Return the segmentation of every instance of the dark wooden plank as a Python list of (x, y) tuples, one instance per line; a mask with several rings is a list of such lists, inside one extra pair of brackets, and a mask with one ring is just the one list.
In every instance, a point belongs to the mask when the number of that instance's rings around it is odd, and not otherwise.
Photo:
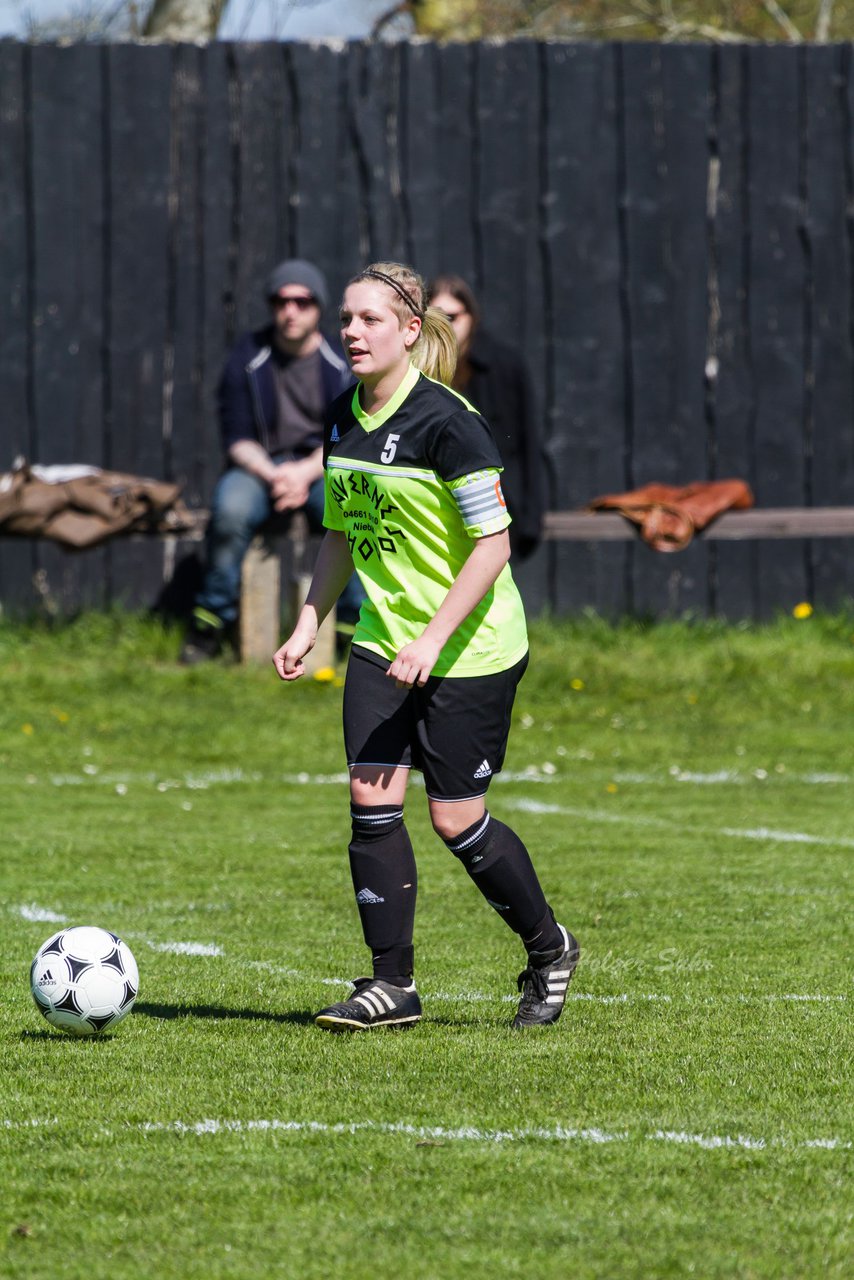
[[(755, 400), (747, 305), (749, 278), (748, 247), (749, 240), (748, 133), (745, 102), (748, 82), (746, 48), (727, 46), (715, 52), (714, 134), (709, 189), (710, 257), (709, 340), (707, 366), (707, 402), (710, 431), (710, 479), (739, 478), (755, 484)], [(757, 611), (758, 547), (715, 546), (710, 556), (710, 608), (721, 617), (752, 617)]]
[(421, 42), (402, 46), (401, 100), (399, 133), (401, 142), (401, 184), (406, 226), (406, 257), (428, 281), (446, 267), (441, 235), (440, 205), (447, 185), (441, 141), (441, 97), (439, 83), (439, 65), (445, 51), (433, 43)]
[[(708, 165), (710, 50), (700, 45), (625, 45), (622, 50), (626, 191), (627, 300), (631, 330), (631, 389), (632, 483), (656, 481), (683, 484), (706, 477), (708, 464), (704, 396), (707, 326), (707, 251), (706, 204)], [(634, 566), (634, 606), (640, 613), (660, 611), (666, 598), (669, 607), (705, 611), (708, 599), (706, 552), (694, 550), (690, 572), (682, 571), (675, 591), (672, 571), (658, 559), (638, 553)]]
[(203, 85), (203, 50), (193, 45), (176, 46), (172, 83), (167, 276), (167, 331), (164, 360), (163, 419), (164, 451), (164, 477), (187, 486), (190, 492), (198, 486), (201, 458), (203, 403), (202, 384), (203, 368), (204, 274), (203, 270), (204, 216), (202, 201), (202, 175), (204, 112)]
[[(544, 51), (545, 100), (544, 251), (548, 367), (544, 384), (544, 421), (551, 475), (550, 506), (557, 508), (581, 506), (600, 494), (625, 489), (626, 432), (623, 335), (620, 298), (619, 163), (614, 50), (612, 46), (554, 44)], [(574, 548), (550, 547), (552, 578), (551, 605), (559, 613), (590, 607), (608, 617), (625, 611), (625, 548), (594, 545), (582, 555)]]
[(32, 139), (34, 268), (33, 313), (35, 329), (34, 408), (40, 463), (70, 462), (102, 465), (104, 400), (100, 358), (103, 339), (103, 264), (104, 206), (100, 51), (92, 46), (57, 47), (43, 44), (32, 51)]
[[(0, 345), (0, 403), (3, 407), (2, 450), (0, 454), (0, 471), (7, 471), (17, 455), (33, 456), (29, 374), (31, 354), (30, 297), (31, 232), (28, 203), (31, 196), (29, 134), (30, 47), (5, 41), (0, 42), (0, 207), (3, 211), (3, 233), (0, 237)], [(27, 609), (32, 603), (32, 574), (37, 566), (33, 544), (11, 544), (6, 539), (0, 553), (0, 604), (5, 614)]]
[[(807, 387), (808, 400), (809, 500), (817, 505), (854, 504), (854, 368), (852, 364), (852, 258), (849, 225), (852, 191), (851, 114), (850, 47), (827, 46), (804, 49), (804, 70), (806, 97), (806, 235), (810, 276), (808, 287), (810, 350), (808, 354)], [(843, 543), (821, 543), (809, 547), (814, 602), (831, 608), (854, 596), (854, 557)]]
[(488, 42), (475, 47), (475, 62), (477, 114), (477, 229), (482, 280), (479, 292), (485, 326), (499, 332), (513, 334), (527, 361), (537, 384), (542, 385), (545, 343), (540, 228), (542, 141), (540, 134), (540, 76), (537, 46), (529, 41)]
[[(105, 211), (103, 168), (101, 52), (95, 46), (37, 46), (32, 50), (32, 208), (33, 282), (32, 290), (33, 344), (33, 461), (48, 464), (77, 463), (103, 466), (105, 406), (102, 356), (104, 337), (104, 279), (103, 246)], [(40, 544), (37, 557), (44, 584), (63, 611), (104, 603), (104, 553), (72, 558), (50, 543)]]
[(264, 281), (272, 266), (289, 255), (291, 240), (289, 224), (290, 210), (287, 179), (288, 151), (282, 143), (288, 139), (291, 115), (290, 88), (285, 59), (280, 45), (270, 42), (262, 44), (234, 44), (231, 54), (236, 74), (238, 146), (237, 173), (238, 248), (236, 258), (235, 299), (238, 330), (262, 323), (266, 317), (266, 304), (263, 291)]
[(359, 216), (360, 245), (367, 260), (403, 260), (406, 252), (406, 238), (401, 193), (399, 140), (398, 136), (400, 87), (401, 50), (399, 44), (370, 42), (350, 44), (347, 58), (347, 115), (350, 125), (351, 142), (357, 166), (361, 194)]
[[(748, 119), (750, 134), (750, 213), (749, 306), (751, 351), (755, 392), (755, 490), (758, 506), (803, 506), (807, 503), (805, 464), (805, 337), (804, 332), (806, 275), (801, 232), (801, 157), (802, 131), (799, 51), (781, 46), (755, 46), (746, 51), (749, 81)], [(766, 616), (806, 598), (808, 586), (806, 560), (791, 549), (768, 544), (758, 548), (757, 605), (759, 616)]]
[[(114, 45), (103, 48), (107, 66), (105, 110), (108, 139), (107, 315), (108, 421), (111, 442), (107, 464), (118, 470), (159, 478), (166, 472), (167, 460), (164, 437), (164, 351), (169, 332), (168, 264), (173, 47)], [(113, 542), (107, 546), (109, 594), (113, 602), (137, 606), (151, 603), (161, 591), (162, 561), (156, 545)]]
[(0, 469), (6, 469), (17, 453), (31, 458), (33, 446), (28, 398), (30, 281), (28, 271), (31, 255), (31, 234), (29, 202), (31, 194), (31, 160), (28, 112), (29, 101), (31, 50), (23, 45), (4, 40), (0, 45), (0, 206), (3, 210), (3, 233), (0, 237), (0, 278), (4, 282), (0, 294), (0, 402), (3, 406), (3, 451), (0, 457)]
[[(704, 540), (740, 541), (762, 539), (801, 539), (806, 538), (837, 539), (854, 536), (854, 507), (796, 509), (792, 508), (768, 509), (724, 512), (707, 528), (696, 533), (695, 537)], [(639, 536), (633, 523), (617, 513), (579, 511), (548, 511), (545, 518), (545, 538), (556, 541), (635, 541)]]
[[(206, 145), (205, 50), (195, 45), (176, 45), (174, 53), (170, 111), (171, 126), (166, 283), (167, 329), (164, 340), (163, 409), (164, 478), (180, 483), (184, 500), (195, 505), (208, 500), (221, 455), (217, 435), (210, 432), (209, 389), (206, 385), (205, 346), (207, 309), (205, 259), (207, 213), (204, 196), (204, 173)], [(198, 581), (199, 548), (179, 542), (166, 548), (163, 570), (172, 581), (156, 597), (157, 607), (171, 614), (186, 614), (192, 609), (192, 589)], [(219, 159), (228, 176), (228, 145)], [(185, 562), (193, 566), (193, 574), (186, 573)], [(227, 204), (220, 195), (216, 205)]]
[[(529, 368), (536, 413), (542, 416), (547, 359), (546, 322), (544, 307), (541, 204), (545, 141), (541, 135), (543, 90), (538, 46), (529, 40), (484, 42), (475, 46), (472, 67), (476, 124), (474, 165), (476, 241), (480, 279), (479, 299), (484, 327), (515, 345)], [(545, 602), (548, 589), (548, 556), (539, 555), (516, 568), (528, 607), (539, 610)]]
[(330, 307), (324, 319), (325, 326), (334, 329), (337, 304), (345, 283), (367, 261), (368, 245), (360, 241), (356, 170), (350, 126), (342, 107), (348, 54), (330, 47), (295, 43), (286, 45), (296, 138), (292, 159), (290, 194), (295, 254), (314, 262), (325, 271), (330, 289)]
[(204, 69), (201, 173), (201, 234), (203, 331), (200, 382), (202, 412), (194, 472), (186, 496), (193, 506), (208, 502), (223, 459), (216, 405), (216, 388), (227, 352), (236, 334), (237, 319), (235, 295), (238, 257), (240, 116), (237, 102), (238, 78), (231, 46), (214, 43), (204, 48)]
[(477, 244), (477, 210), (476, 126), (472, 72), (474, 45), (459, 43), (438, 48), (436, 65), (438, 88), (438, 150), (441, 166), (441, 184), (436, 207), (438, 234), (437, 270), (458, 273), (471, 284), (477, 294), (481, 292), (482, 284)]

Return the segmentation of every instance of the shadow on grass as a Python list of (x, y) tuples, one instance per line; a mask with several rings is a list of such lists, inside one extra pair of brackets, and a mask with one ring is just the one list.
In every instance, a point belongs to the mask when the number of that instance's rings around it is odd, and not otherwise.
[[(184, 1018), (206, 1018), (224, 1020), (232, 1019), (252, 1021), (256, 1020), (303, 1026), (314, 1025), (315, 1013), (304, 1011), (275, 1012), (207, 1005), (173, 1005), (138, 1002), (133, 1006), (132, 1017), (137, 1015), (164, 1020), (172, 1020)], [(462, 1030), (487, 1025), (484, 1021), (450, 1016), (432, 1016), (424, 1020), (431, 1025)], [(385, 1028), (382, 1030), (414, 1030), (409, 1027), (397, 1028)]]
[(69, 1032), (58, 1030), (53, 1031), (42, 1030), (38, 1031), (22, 1031), (18, 1038), (23, 1042), (29, 1042), (33, 1041), (75, 1043), (85, 1046), (90, 1046), (95, 1043), (107, 1043), (112, 1039), (112, 1035), (108, 1032), (97, 1033), (93, 1032), (80, 1035)]
[(313, 1023), (314, 1014), (303, 1011), (293, 1011), (282, 1013), (245, 1009), (238, 1009), (207, 1005), (174, 1005), (137, 1002), (132, 1011), (132, 1016), (141, 1016), (164, 1020), (171, 1020), (183, 1018), (206, 1018), (222, 1020), (234, 1019), (255, 1021), (260, 1020), (289, 1024), (308, 1025)]

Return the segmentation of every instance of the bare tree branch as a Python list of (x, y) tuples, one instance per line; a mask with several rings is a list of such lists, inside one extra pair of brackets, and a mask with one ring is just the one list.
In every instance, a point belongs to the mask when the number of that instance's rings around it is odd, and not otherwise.
[(413, 5), (412, 0), (403, 0), (379, 16), (375, 21), (371, 29), (371, 37), (375, 39), (379, 37), (386, 26), (390, 23), (397, 17), (406, 14), (412, 14), (413, 10)]
[(771, 17), (775, 19), (786, 33), (791, 43), (802, 43), (802, 36), (800, 32), (776, 0), (762, 0), (763, 6)]
[(819, 43), (826, 43), (830, 37), (830, 32), (833, 14), (834, 0), (821, 0), (816, 26), (815, 40)]

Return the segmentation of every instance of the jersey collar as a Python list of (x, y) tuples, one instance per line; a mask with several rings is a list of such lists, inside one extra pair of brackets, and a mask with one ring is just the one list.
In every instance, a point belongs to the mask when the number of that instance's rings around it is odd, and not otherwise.
[(391, 398), (375, 415), (367, 415), (362, 408), (359, 401), (359, 389), (361, 383), (357, 384), (352, 397), (352, 410), (357, 422), (365, 431), (370, 432), (381, 426), (396, 412), (413, 389), (421, 376), (419, 371), (414, 365), (410, 365), (409, 369)]

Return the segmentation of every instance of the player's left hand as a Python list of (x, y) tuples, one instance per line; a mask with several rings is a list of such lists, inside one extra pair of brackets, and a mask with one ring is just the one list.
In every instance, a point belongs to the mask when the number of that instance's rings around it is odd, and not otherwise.
[(411, 687), (416, 684), (421, 688), (425, 685), (439, 656), (442, 646), (422, 635), (416, 640), (401, 649), (386, 672), (388, 677), (394, 679), (398, 687)]

